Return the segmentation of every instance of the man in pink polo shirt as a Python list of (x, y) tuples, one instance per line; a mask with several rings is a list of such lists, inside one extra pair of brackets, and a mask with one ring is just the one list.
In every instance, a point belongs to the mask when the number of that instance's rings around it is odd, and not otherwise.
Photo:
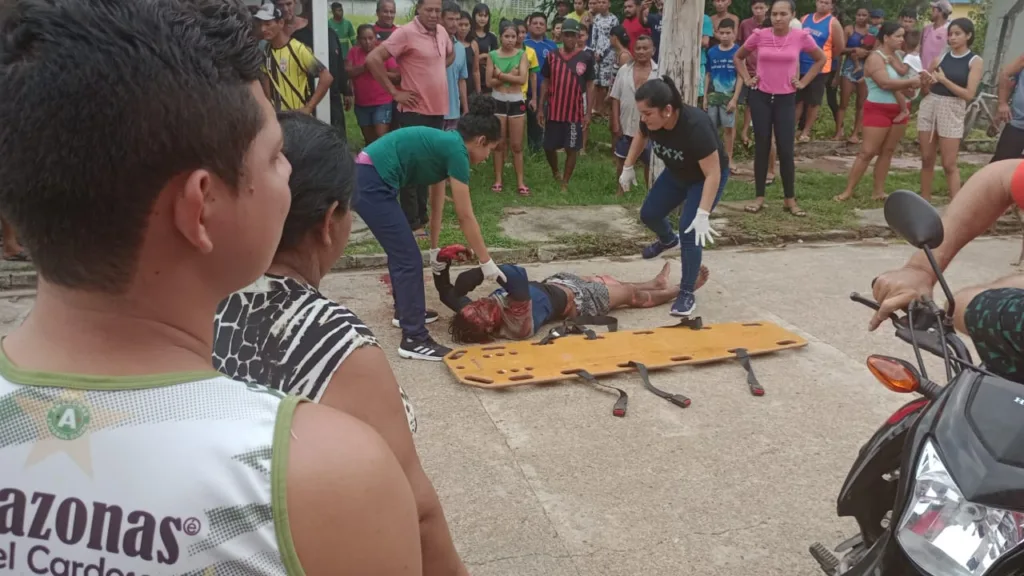
[[(446, 67), (455, 59), (452, 40), (443, 27), (439, 27), (442, 4), (442, 0), (417, 0), (417, 15), (411, 22), (398, 28), (367, 57), (366, 64), (373, 77), (391, 94), (398, 106), (398, 122), (400, 127), (425, 126), (442, 129), (449, 103)], [(428, 197), (427, 187), (401, 189), (400, 196), (403, 210), (411, 227), (417, 235), (425, 235), (423, 230), (428, 221), (427, 209)], [(395, 57), (401, 77), (401, 88), (395, 86), (388, 76), (384, 63), (391, 57)]]
[(930, 17), (931, 23), (925, 26), (922, 33), (920, 51), (922, 65), (927, 70), (931, 65), (948, 47), (947, 39), (948, 35), (949, 19), (952, 12), (952, 6), (949, 0), (936, 0), (930, 2), (931, 12)]

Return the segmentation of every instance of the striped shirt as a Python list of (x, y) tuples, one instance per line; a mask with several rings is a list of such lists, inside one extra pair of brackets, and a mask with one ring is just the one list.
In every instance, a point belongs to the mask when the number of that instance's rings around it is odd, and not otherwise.
[(543, 64), (542, 75), (544, 79), (548, 105), (547, 120), (558, 122), (582, 122), (584, 115), (584, 97), (587, 85), (594, 80), (595, 66), (593, 53), (583, 50), (578, 50), (570, 55), (561, 50), (549, 52)]
[[(326, 297), (312, 286), (289, 277), (267, 274), (248, 287), (231, 295), (221, 303), (215, 316), (213, 360), (214, 368), (233, 379), (268, 386), (286, 393), (319, 402), (336, 371), (352, 352), (364, 346), (378, 346), (377, 341), (371, 330), (348, 308)], [(416, 431), (416, 419), (405, 392), (400, 390), (410, 429)]]

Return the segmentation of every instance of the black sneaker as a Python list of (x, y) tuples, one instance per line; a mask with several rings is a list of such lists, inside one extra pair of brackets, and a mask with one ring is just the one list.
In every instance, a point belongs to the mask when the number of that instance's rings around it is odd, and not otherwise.
[[(438, 320), (439, 316), (438, 312), (428, 309), (426, 309), (424, 323), (429, 324), (434, 322)], [(393, 316), (392, 325), (397, 328), (400, 327), (400, 322), (396, 311)]]
[(445, 356), (453, 350), (438, 343), (429, 336), (421, 340), (416, 341), (404, 337), (398, 351), (401, 358), (422, 360), (440, 362)]

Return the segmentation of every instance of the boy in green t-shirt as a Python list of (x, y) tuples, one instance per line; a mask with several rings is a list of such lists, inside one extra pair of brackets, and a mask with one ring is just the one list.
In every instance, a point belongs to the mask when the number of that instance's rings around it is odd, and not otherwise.
[(334, 31), (338, 38), (341, 45), (342, 55), (342, 59), (347, 58), (349, 49), (357, 42), (356, 32), (351, 22), (344, 18), (344, 10), (343, 5), (339, 2), (334, 2), (331, 4), (332, 18), (328, 20), (329, 27)]

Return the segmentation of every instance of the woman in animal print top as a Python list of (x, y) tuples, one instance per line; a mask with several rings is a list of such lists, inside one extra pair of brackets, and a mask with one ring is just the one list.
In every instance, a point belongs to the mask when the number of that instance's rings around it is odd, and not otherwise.
[(354, 164), (352, 154), (333, 128), (307, 115), (291, 112), (279, 115), (284, 141), (283, 154), (292, 166), (289, 184), (293, 198), (278, 248), (268, 272), (253, 284), (222, 301), (215, 318), (213, 366), (233, 379), (261, 383), (343, 411), (371, 425), (385, 440), (401, 464), (417, 501), (420, 524), (424, 574), (467, 574), (453, 544), (437, 493), (422, 468), (411, 436), (416, 428), (416, 418), (372, 332), (349, 309), (318, 292), (319, 282), (343, 252), (350, 234)]

